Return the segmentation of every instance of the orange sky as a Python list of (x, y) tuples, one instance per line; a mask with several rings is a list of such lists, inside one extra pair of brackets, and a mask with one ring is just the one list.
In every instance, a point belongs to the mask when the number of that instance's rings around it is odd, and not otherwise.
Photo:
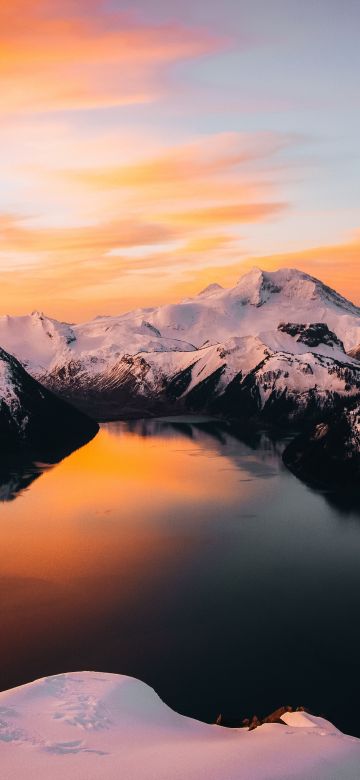
[[(36, 308), (70, 321), (162, 302), (194, 293), (213, 280), (230, 285), (253, 264), (269, 269), (291, 265), (315, 274), (360, 304), (358, 191), (352, 154), (356, 128), (349, 118), (356, 107), (350, 100), (339, 121), (339, 108), (345, 88), (337, 94), (335, 81), (331, 89), (330, 53), (320, 19), (305, 17), (297, 27), (291, 15), (278, 16), (285, 29), (274, 25), (282, 0), (273, 0), (274, 24), (261, 25), (250, 2), (240, 0), (236, 9), (230, 0), (225, 0), (220, 23), (216, 18), (217, 4), (200, 0), (198, 11), (185, 1), (182, 9), (159, 0), (130, 4), (117, 0), (17, 0), (0, 6), (0, 165), (0, 281), (3, 294), (2, 313), (23, 313)], [(308, 48), (316, 32), (324, 59), (309, 76), (306, 70)], [(289, 64), (288, 37), (303, 66), (303, 77), (276, 62), (280, 54)], [(349, 59), (352, 55), (350, 30), (337, 25), (338, 46), (349, 36)], [(347, 67), (334, 51), (338, 69)], [(266, 94), (261, 92), (266, 72)], [(326, 116), (337, 116), (332, 125)]]

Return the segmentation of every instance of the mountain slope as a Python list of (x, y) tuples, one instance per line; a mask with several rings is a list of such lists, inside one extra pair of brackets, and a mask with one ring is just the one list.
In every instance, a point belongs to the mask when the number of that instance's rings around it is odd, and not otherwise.
[[(327, 331), (323, 337), (327, 342), (311, 347), (278, 330), (257, 336), (234, 337), (222, 344), (185, 352), (153, 352), (124, 356), (116, 363), (99, 374), (91, 375), (81, 366), (71, 363), (42, 378), (48, 386), (99, 417), (133, 416), (175, 410), (190, 410), (214, 412), (240, 417), (271, 413), (278, 418), (301, 418), (313, 409), (315, 417), (318, 410), (341, 403), (346, 399), (360, 394), (360, 363), (347, 356), (336, 341), (329, 346), (331, 332)], [(312, 326), (304, 329), (305, 334), (314, 330)]]
[(8, 460), (11, 455), (21, 454), (22, 458), (27, 453), (36, 459), (51, 461), (56, 460), (93, 436), (98, 428), (97, 424), (83, 414), (52, 394), (29, 375), (17, 360), (0, 348), (0, 426), (1, 458)]
[(265, 272), (255, 268), (240, 279), (237, 285), (230, 289), (214, 289), (181, 303), (156, 309), (148, 314), (148, 320), (158, 328), (163, 335), (179, 334), (198, 347), (208, 343), (217, 343), (241, 332), (242, 336), (258, 334), (263, 331), (276, 329), (280, 321), (301, 323), (324, 322), (344, 342), (346, 350), (358, 343), (360, 316), (360, 310), (337, 293), (318, 280), (295, 269), (283, 269), (273, 272)]

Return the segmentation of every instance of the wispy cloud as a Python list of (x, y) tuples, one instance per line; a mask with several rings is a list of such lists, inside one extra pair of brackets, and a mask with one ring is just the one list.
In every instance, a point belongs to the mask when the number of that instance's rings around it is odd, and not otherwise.
[(220, 38), (203, 29), (196, 29), (179, 24), (155, 25), (141, 23), (132, 12), (118, 13), (107, 11), (103, 0), (78, 0), (62, 3), (51, 0), (18, 0), (10, 3), (2, 3), (0, 9), (0, 86), (2, 97), (1, 112), (62, 110), (91, 108), (140, 103), (154, 100), (164, 89), (166, 78), (166, 68), (176, 62), (200, 56), (218, 49), (223, 43)]
[(26, 220), (4, 213), (0, 218), (0, 249), (3, 253), (7, 250), (12, 252), (45, 254), (48, 258), (55, 253), (59, 259), (70, 253), (74, 264), (85, 255), (90, 259), (94, 255), (98, 257), (116, 247), (128, 247), (156, 244), (160, 241), (173, 239), (173, 234), (167, 225), (153, 224), (138, 220), (120, 220), (116, 222), (106, 222), (79, 227), (63, 227), (37, 228), (27, 224)]
[[(64, 210), (62, 219), (60, 210), (54, 215), (34, 211), (27, 215), (20, 212), (0, 214), (0, 268), (8, 285), (10, 266), (21, 268), (21, 279), (13, 289), (17, 308), (26, 297), (33, 299), (30, 290), (37, 296), (73, 301), (78, 300), (87, 312), (95, 313), (93, 299), (95, 295), (109, 308), (109, 296), (118, 290), (118, 309), (127, 308), (137, 288), (139, 303), (159, 302), (176, 290), (189, 268), (202, 268), (220, 261), (231, 262), (236, 254), (239, 258), (243, 251), (239, 227), (276, 218), (286, 206), (276, 197), (279, 186), (274, 171), (277, 154), (292, 143), (292, 138), (260, 133), (258, 137), (236, 133), (219, 133), (170, 147), (161, 154), (157, 151), (140, 154), (132, 163), (119, 164), (117, 160), (118, 148), (115, 138), (106, 144), (106, 164), (90, 167), (86, 161), (91, 155), (91, 146), (85, 154), (81, 142), (71, 144), (72, 160), (81, 164), (69, 170), (52, 165), (51, 157), (42, 157), (38, 147), (33, 167), (26, 170), (26, 180), (35, 179), (31, 197), (41, 204), (49, 191)], [(271, 163), (271, 176), (263, 180), (263, 168)], [(141, 293), (143, 274), (147, 279), (145, 294)], [(66, 143), (60, 153), (66, 161)], [(18, 174), (21, 188), (21, 166)]]
[[(316, 177), (308, 141), (313, 129), (312, 118), (305, 122), (308, 93), (314, 80), (312, 112), (323, 98), (315, 78), (305, 84), (303, 76), (309, 46), (307, 35), (301, 50), (301, 90), (293, 89), (293, 49), (277, 38), (279, 24), (264, 2), (264, 19), (249, 11), (243, 16), (236, 3), (224, 3), (228, 13), (224, 25), (220, 8), (203, 18), (220, 20), (210, 30), (193, 20), (202, 14), (189, 12), (187, 2), (184, 7), (169, 3), (159, 22), (150, 2), (142, 0), (135, 5), (121, 0), (14, 0), (0, 3), (0, 282), (7, 311), (23, 311), (44, 305), (61, 317), (86, 317), (99, 311), (119, 311), (137, 304), (149, 304), (193, 294), (200, 287), (215, 279), (229, 284), (253, 262), (272, 268), (277, 265), (298, 265), (317, 274), (351, 295), (355, 284), (360, 291), (358, 240), (341, 246), (333, 243), (356, 224), (354, 168), (339, 158), (335, 181), (326, 177), (329, 156), (321, 162), (317, 158)], [(317, 247), (310, 254), (272, 255), (270, 248), (329, 242), (331, 247)], [(325, 117), (314, 127), (318, 138), (323, 139)], [(246, 17), (253, 18), (253, 35), (246, 32)], [(284, 74), (280, 73), (277, 54), (284, 56)], [(237, 50), (227, 32), (234, 28)], [(328, 124), (333, 129), (334, 111)], [(256, 52), (250, 50), (256, 38)]]
[(191, 227), (203, 227), (216, 225), (233, 224), (233, 225), (260, 221), (276, 214), (285, 208), (285, 204), (268, 202), (259, 202), (257, 203), (236, 203), (221, 205), (210, 206), (189, 211), (172, 213), (167, 217), (174, 224), (179, 224)]
[(91, 169), (82, 168), (68, 172), (68, 176), (79, 179), (84, 183), (97, 188), (115, 188), (119, 187), (140, 188), (150, 188), (178, 184), (196, 179), (207, 180), (213, 177), (236, 172), (240, 169), (244, 172), (247, 165), (272, 158), (279, 152), (294, 144), (297, 139), (293, 134), (258, 133), (254, 134), (234, 132), (223, 132), (201, 136), (195, 140), (165, 149), (162, 153), (151, 157), (141, 157), (141, 150), (139, 150), (140, 159), (132, 163), (119, 166), (95, 167)]
[[(359, 304), (360, 274), (360, 241), (358, 236), (346, 243), (312, 248), (305, 252), (251, 257), (228, 236), (214, 235), (180, 244), (175, 240), (168, 244), (168, 252), (159, 244), (153, 244), (153, 253), (146, 252), (144, 256), (126, 252), (126, 248), (118, 255), (85, 252), (74, 264), (72, 252), (58, 255), (58, 259), (44, 255), (43, 262), (34, 266), (27, 262), (23, 265), (14, 265), (15, 274), (1, 262), (2, 252), (0, 247), (0, 281), (3, 299), (11, 302), (11, 310), (15, 313), (27, 312), (29, 299), (35, 308), (46, 308), (51, 315), (73, 320), (85, 319), (100, 313), (116, 313), (139, 306), (150, 306), (178, 300), (195, 294), (209, 283), (216, 281), (226, 286), (234, 285), (238, 278), (255, 264), (270, 271), (280, 267), (297, 267), (323, 280)], [(16, 263), (21, 263), (21, 253), (16, 255)]]

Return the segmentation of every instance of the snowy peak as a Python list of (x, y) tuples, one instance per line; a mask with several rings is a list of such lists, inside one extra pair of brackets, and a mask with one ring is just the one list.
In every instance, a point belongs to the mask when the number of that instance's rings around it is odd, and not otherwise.
[(271, 294), (277, 293), (281, 292), (281, 288), (273, 278), (274, 274), (267, 273), (256, 267), (254, 267), (251, 271), (240, 278), (235, 289), (237, 294), (244, 305), (249, 304), (255, 306), (260, 306), (267, 302)]
[(220, 291), (224, 289), (223, 288), (220, 284), (216, 283), (211, 283), (205, 288), (197, 294), (198, 298), (211, 296), (215, 293)]
[(25, 367), (29, 367), (30, 371), (37, 373), (49, 364), (52, 358), (61, 351), (66, 350), (69, 345), (76, 341), (76, 337), (73, 328), (69, 325), (48, 317), (37, 311), (29, 315), (13, 317), (7, 315), (0, 317), (0, 345), (6, 349), (9, 353), (15, 355)]
[(263, 332), (276, 330), (281, 322), (306, 324), (313, 323), (325, 323), (338, 339), (343, 342), (346, 350), (351, 349), (360, 342), (360, 309), (315, 278), (296, 269), (287, 268), (272, 272), (264, 271), (258, 268), (254, 268), (244, 275), (233, 288), (224, 289), (217, 285), (211, 285), (194, 298), (185, 300), (178, 304), (162, 306), (149, 313), (146, 319), (158, 328), (164, 336), (186, 340), (198, 348), (207, 345), (221, 343), (234, 336), (258, 335)]
[(251, 271), (242, 276), (234, 289), (237, 295), (241, 297), (244, 304), (250, 304), (256, 306), (261, 306), (270, 300), (273, 295), (279, 296), (277, 300), (279, 304), (282, 302), (299, 301), (304, 305), (319, 302), (330, 303), (360, 316), (360, 309), (340, 295), (336, 291), (324, 284), (318, 279), (296, 269), (286, 268), (271, 272), (261, 270), (255, 266)]

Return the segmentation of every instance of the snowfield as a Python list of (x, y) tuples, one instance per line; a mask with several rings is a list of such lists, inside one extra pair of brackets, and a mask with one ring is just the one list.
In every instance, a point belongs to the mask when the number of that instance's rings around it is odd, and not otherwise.
[(360, 740), (342, 734), (326, 720), (301, 712), (287, 713), (283, 717), (287, 724), (265, 724), (253, 731), (205, 724), (177, 714), (166, 706), (150, 687), (134, 679), (119, 675), (90, 672), (78, 672), (46, 678), (0, 694), (0, 755), (1, 777), (7, 780), (138, 780), (291, 780), (358, 780), (360, 772)]

